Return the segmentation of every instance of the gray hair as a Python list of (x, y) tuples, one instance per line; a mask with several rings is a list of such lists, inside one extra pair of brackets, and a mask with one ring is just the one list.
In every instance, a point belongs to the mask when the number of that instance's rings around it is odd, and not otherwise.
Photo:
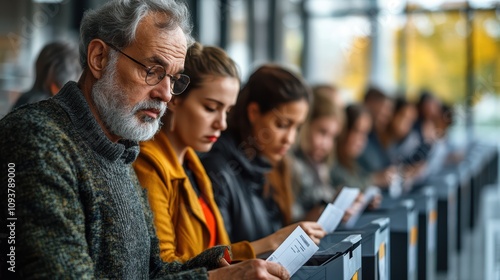
[(180, 26), (186, 37), (188, 47), (195, 42), (191, 35), (192, 28), (189, 11), (186, 5), (175, 0), (114, 0), (107, 3), (98, 9), (86, 11), (81, 22), (80, 33), (80, 65), (85, 69), (87, 65), (88, 44), (94, 39), (98, 38), (119, 48), (124, 48), (130, 45), (136, 37), (136, 31), (140, 21), (151, 12), (158, 12), (168, 16), (168, 22), (156, 25), (167, 30), (173, 30)]
[(43, 47), (39, 54), (35, 64), (36, 79), (32, 89), (39, 91), (49, 92), (51, 83), (55, 83), (58, 87), (62, 87), (65, 83), (71, 80), (77, 80), (81, 72), (80, 66), (78, 63), (78, 51), (75, 45), (64, 42), (52, 42)]

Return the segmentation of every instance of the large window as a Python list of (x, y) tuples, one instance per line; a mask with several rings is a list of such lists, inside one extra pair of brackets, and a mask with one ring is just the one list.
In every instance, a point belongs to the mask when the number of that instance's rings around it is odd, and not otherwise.
[(500, 14), (492, 10), (474, 12), (473, 37), (474, 43), (473, 47), (474, 77), (474, 87), (471, 97), (471, 102), (473, 106), (474, 125), (477, 135), (491, 139), (498, 139), (500, 128), (500, 55)]
[(499, 0), (416, 0), (340, 1), (306, 0), (307, 37), (306, 44), (307, 53), (305, 61), (302, 65), (308, 80), (314, 83), (321, 82), (331, 83), (341, 88), (346, 101), (359, 100), (367, 85), (373, 84), (383, 89), (390, 95), (403, 94), (415, 102), (423, 89), (429, 90), (445, 103), (453, 104), (457, 114), (455, 131), (464, 141), (467, 137), (465, 125), (472, 118), (479, 135), (495, 139), (500, 131), (500, 51), (500, 25)]
[(443, 101), (449, 103), (464, 103), (466, 94), (467, 59), (466, 28), (466, 14), (458, 12), (433, 12), (431, 13), (418, 13), (408, 15), (408, 20), (406, 28), (406, 58), (405, 62), (407, 71), (406, 82), (407, 80), (406, 92), (408, 97), (413, 100), (417, 99), (421, 89), (428, 89)]
[(308, 58), (308, 80), (312, 83), (330, 83), (335, 85), (342, 89), (342, 94), (348, 99), (356, 99), (360, 97), (368, 81), (370, 68), (370, 46), (372, 41), (370, 35), (370, 25), (368, 19), (362, 16), (347, 16), (338, 18), (324, 18), (314, 19), (310, 21), (309, 31), (311, 35), (310, 46), (310, 52)]
[(229, 13), (225, 15), (229, 17), (229, 40), (227, 48), (228, 53), (235, 61), (239, 66), (243, 79), (249, 75), (251, 62), (251, 53), (250, 46), (248, 42), (248, 20), (247, 5), (246, 1), (240, 0), (231, 0), (229, 6)]

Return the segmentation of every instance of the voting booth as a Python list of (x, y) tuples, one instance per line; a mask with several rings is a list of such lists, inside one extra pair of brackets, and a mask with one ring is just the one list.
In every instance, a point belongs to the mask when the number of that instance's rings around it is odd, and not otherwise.
[(457, 229), (456, 244), (456, 249), (458, 253), (462, 250), (464, 239), (464, 235), (469, 229), (470, 220), (471, 204), (471, 179), (470, 181), (472, 171), (466, 162), (462, 162), (453, 168), (453, 172), (454, 171), (458, 179), (457, 204), (457, 218), (456, 225)]
[(485, 189), (485, 191), (482, 195), (481, 201), (483, 202), (482, 208), (484, 220), (483, 226), (484, 232), (484, 247), (485, 249), (483, 255), (485, 261), (484, 264), (484, 279), (499, 279), (500, 273), (500, 191), (497, 185), (491, 185)]
[(432, 280), (436, 278), (436, 266), (437, 222), (437, 199), (435, 191), (432, 187), (425, 187), (408, 196), (415, 201), (416, 209), (418, 213), (418, 280)]
[[(418, 217), (418, 256), (417, 261), (418, 275), (418, 279), (425, 280), (431, 280), (436, 278), (436, 271), (437, 229), (437, 197), (435, 189), (432, 187), (427, 186), (413, 189), (412, 192), (405, 195), (405, 199), (410, 199), (414, 201), (415, 207)], [(382, 203), (381, 208), (389, 208), (400, 203), (400, 199), (393, 199), (389, 197), (384, 197)]]
[(379, 218), (367, 224), (354, 229), (340, 229), (324, 237), (319, 245), (320, 249), (325, 248), (342, 240), (349, 235), (357, 234), (361, 234), (362, 260), (362, 275), (364, 280), (386, 280), (390, 279), (390, 253), (390, 222), (389, 218)]
[(357, 234), (353, 235), (350, 235), (338, 242), (318, 251), (293, 275), (291, 279), (300, 280), (306, 279), (313, 280), (333, 279), (344, 280), (358, 280), (362, 279), (362, 274), (361, 270), (362, 264), (362, 254), (361, 235)]
[(429, 181), (429, 185), (435, 189), (437, 197), (437, 240), (436, 267), (438, 272), (445, 272), (456, 267), (456, 251), (457, 225), (457, 207), (458, 177), (451, 173), (445, 175), (439, 176)]
[(390, 218), (390, 247), (389, 251), (390, 255), (390, 279), (400, 279), (417, 280), (418, 226), (417, 212), (414, 201), (410, 199), (404, 199), (392, 204), (386, 206), (386, 208), (364, 213), (356, 224), (360, 226), (365, 225), (378, 218), (385, 217)]

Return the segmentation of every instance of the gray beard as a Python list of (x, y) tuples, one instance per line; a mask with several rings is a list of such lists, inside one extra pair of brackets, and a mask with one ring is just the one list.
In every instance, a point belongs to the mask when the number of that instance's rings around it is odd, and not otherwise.
[[(145, 141), (151, 139), (158, 131), (162, 124), (160, 120), (166, 109), (166, 103), (159, 100), (153, 100), (149, 99), (141, 102), (131, 107), (127, 102), (127, 94), (118, 83), (116, 77), (116, 68), (118, 53), (112, 52), (110, 56), (109, 64), (105, 67), (103, 77), (96, 82), (93, 86), (91, 96), (100, 117), (105, 126), (109, 132), (122, 138), (133, 141)], [(137, 117), (137, 112), (144, 109), (155, 109), (160, 111), (160, 115), (155, 119), (148, 116)]]

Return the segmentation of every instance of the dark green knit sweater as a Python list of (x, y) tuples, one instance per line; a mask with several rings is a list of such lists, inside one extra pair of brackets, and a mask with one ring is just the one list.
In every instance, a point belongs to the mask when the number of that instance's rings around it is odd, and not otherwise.
[[(23, 107), (5, 116), (0, 122), (0, 141), (2, 222), (6, 220), (7, 201), (6, 194), (8, 163), (15, 163), (15, 209), (13, 217), (17, 218), (15, 231), (16, 273), (23, 278), (68, 279), (148, 279), (152, 278), (177, 279), (207, 279), (206, 268), (183, 272), (189, 268), (203, 266), (210, 269), (217, 265), (218, 259), (212, 254), (221, 255), (220, 247), (208, 252), (203, 256), (186, 264), (162, 262), (159, 257), (159, 248), (147, 199), (134, 174), (131, 164), (136, 158), (139, 149), (137, 143), (129, 141), (114, 143), (107, 138), (91, 113), (83, 94), (74, 82), (69, 82), (54, 98)], [(2, 226), (1, 233), (7, 230)]]

